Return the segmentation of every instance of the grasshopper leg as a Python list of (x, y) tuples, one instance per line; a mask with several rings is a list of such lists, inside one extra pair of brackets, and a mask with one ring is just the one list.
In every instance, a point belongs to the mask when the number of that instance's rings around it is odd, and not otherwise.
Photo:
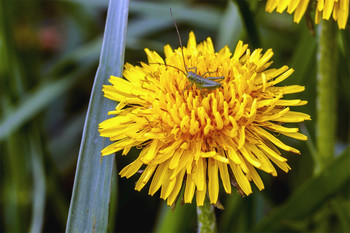
[[(225, 78), (224, 76), (220, 76), (218, 77), (207, 77), (207, 79), (212, 80), (221, 80)], [(203, 74), (203, 76), (204, 76), (204, 75)]]

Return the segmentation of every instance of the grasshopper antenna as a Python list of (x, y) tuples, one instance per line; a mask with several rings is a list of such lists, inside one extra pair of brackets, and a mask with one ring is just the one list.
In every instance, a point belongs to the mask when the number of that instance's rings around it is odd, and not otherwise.
[(177, 32), (177, 34), (181, 48), (183, 62), (185, 67), (184, 67), (187, 72), (187, 69), (184, 57), (183, 48), (182, 42), (178, 28), (173, 15), (172, 12), (171, 7), (170, 9), (170, 13), (174, 24)]

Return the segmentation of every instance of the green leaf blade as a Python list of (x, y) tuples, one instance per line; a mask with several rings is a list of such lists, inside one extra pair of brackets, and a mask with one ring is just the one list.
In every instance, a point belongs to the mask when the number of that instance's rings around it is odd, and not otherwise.
[(287, 202), (283, 206), (276, 208), (264, 219), (257, 225), (253, 229), (254, 232), (277, 232), (284, 228), (283, 222), (284, 224), (290, 220), (301, 219), (310, 216), (315, 209), (323, 205), (326, 201), (335, 196), (340, 188), (350, 180), (350, 172), (349, 168), (350, 160), (350, 146), (344, 152), (335, 159), (332, 163), (325, 167), (318, 175), (313, 177), (298, 188)]
[(107, 232), (108, 228), (109, 212), (109, 208), (111, 196), (111, 187), (114, 168), (114, 156), (101, 157), (101, 150), (110, 143), (108, 139), (103, 138), (99, 136), (98, 128), (98, 124), (107, 118), (108, 111), (112, 109), (115, 103), (103, 97), (102, 92), (102, 86), (107, 84), (107, 78), (111, 75), (121, 76), (124, 59), (124, 53), (129, 0), (115, 1), (111, 0), (109, 4), (106, 23), (105, 31), (99, 65), (96, 75), (85, 123), (79, 155), (72, 197), (67, 224), (66, 232)]

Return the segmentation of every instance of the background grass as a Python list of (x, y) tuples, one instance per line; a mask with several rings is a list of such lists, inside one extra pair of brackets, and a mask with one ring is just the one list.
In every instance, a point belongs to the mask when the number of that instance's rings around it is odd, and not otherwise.
[[(0, 229), (4, 232), (63, 232), (66, 227), (79, 150), (87, 109), (100, 55), (107, 11), (108, 1), (97, 0), (33, 1), (0, 1), (0, 124), (0, 209)], [(126, 42), (125, 61), (135, 64), (147, 60), (143, 48), (153, 49), (163, 55), (163, 46), (168, 43), (174, 48), (180, 46), (169, 11), (171, 7), (183, 40), (187, 41), (189, 31), (195, 31), (198, 43), (210, 36), (214, 41), (216, 50), (227, 44), (232, 51), (239, 39), (249, 43), (250, 48), (272, 48), (275, 54), (273, 67), (289, 66), (295, 69), (295, 73), (281, 85), (298, 84), (306, 86), (306, 91), (293, 97), (309, 100), (308, 105), (294, 109), (310, 114), (313, 120), (301, 125), (302, 131), (310, 136), (307, 143), (285, 138), (281, 139), (302, 151), (301, 156), (284, 153), (292, 168), (288, 174), (278, 171), (279, 176), (275, 178), (260, 172), (266, 189), (259, 193), (256, 188), (251, 196), (242, 199), (238, 194), (227, 195), (222, 192), (220, 198), (225, 207), (225, 211), (217, 210), (219, 231), (234, 232), (270, 231), (289, 232), (350, 232), (350, 153), (349, 149), (350, 129), (350, 66), (349, 53), (350, 35), (349, 28), (338, 32), (337, 125), (336, 158), (318, 174), (314, 173), (317, 155), (313, 142), (315, 137), (316, 73), (316, 40), (306, 26), (305, 20), (297, 24), (292, 23), (292, 16), (287, 14), (269, 14), (264, 11), (265, 1), (130, 1)], [(178, 206), (173, 213), (157, 195), (153, 197), (147, 195), (147, 188), (140, 192), (134, 191), (135, 177), (120, 180), (115, 176), (109, 213), (109, 232), (187, 232), (196, 231), (195, 205)], [(134, 148), (127, 157), (116, 156), (116, 168), (118, 172), (137, 155), (138, 151)]]

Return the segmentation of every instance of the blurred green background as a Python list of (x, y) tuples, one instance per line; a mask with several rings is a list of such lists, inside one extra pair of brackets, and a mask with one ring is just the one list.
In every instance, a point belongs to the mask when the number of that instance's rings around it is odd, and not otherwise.
[[(0, 232), (61, 232), (65, 230), (81, 137), (87, 108), (100, 53), (108, 3), (106, 0), (10, 1), (0, 0), (0, 162), (0, 209)], [(302, 132), (310, 136), (307, 143), (279, 136), (286, 143), (301, 150), (302, 156), (283, 152), (293, 170), (287, 174), (279, 170), (277, 178), (260, 172), (266, 188), (261, 193), (254, 186), (254, 194), (242, 199), (237, 193), (226, 195), (222, 190), (220, 199), (226, 210), (216, 210), (219, 231), (228, 232), (350, 232), (350, 154), (349, 148), (350, 130), (350, 35), (349, 28), (338, 32), (337, 119), (336, 159), (319, 174), (314, 173), (315, 158), (316, 154), (313, 142), (315, 137), (316, 77), (316, 54), (317, 42), (312, 30), (307, 28), (305, 18), (298, 24), (293, 24), (291, 15), (264, 12), (265, 1), (131, 1), (125, 53), (125, 61), (136, 65), (141, 61), (146, 61), (145, 47), (163, 54), (163, 46), (168, 43), (175, 49), (179, 44), (169, 11), (171, 7), (185, 45), (190, 30), (195, 31), (198, 43), (211, 36), (217, 51), (227, 44), (233, 52), (238, 39), (250, 44), (249, 48), (274, 49), (274, 69), (286, 65), (295, 69), (294, 74), (282, 84), (297, 84), (306, 86), (306, 91), (287, 98), (301, 98), (309, 101), (308, 105), (294, 109), (310, 114), (313, 120), (300, 125)], [(118, 177), (112, 196), (109, 230), (113, 232), (196, 232), (195, 205), (178, 206), (173, 213), (157, 195), (153, 197), (147, 195), (147, 188), (139, 192), (133, 190), (137, 177), (122, 180)], [(135, 149), (126, 157), (116, 156), (116, 167), (118, 171), (131, 161), (139, 152)]]

